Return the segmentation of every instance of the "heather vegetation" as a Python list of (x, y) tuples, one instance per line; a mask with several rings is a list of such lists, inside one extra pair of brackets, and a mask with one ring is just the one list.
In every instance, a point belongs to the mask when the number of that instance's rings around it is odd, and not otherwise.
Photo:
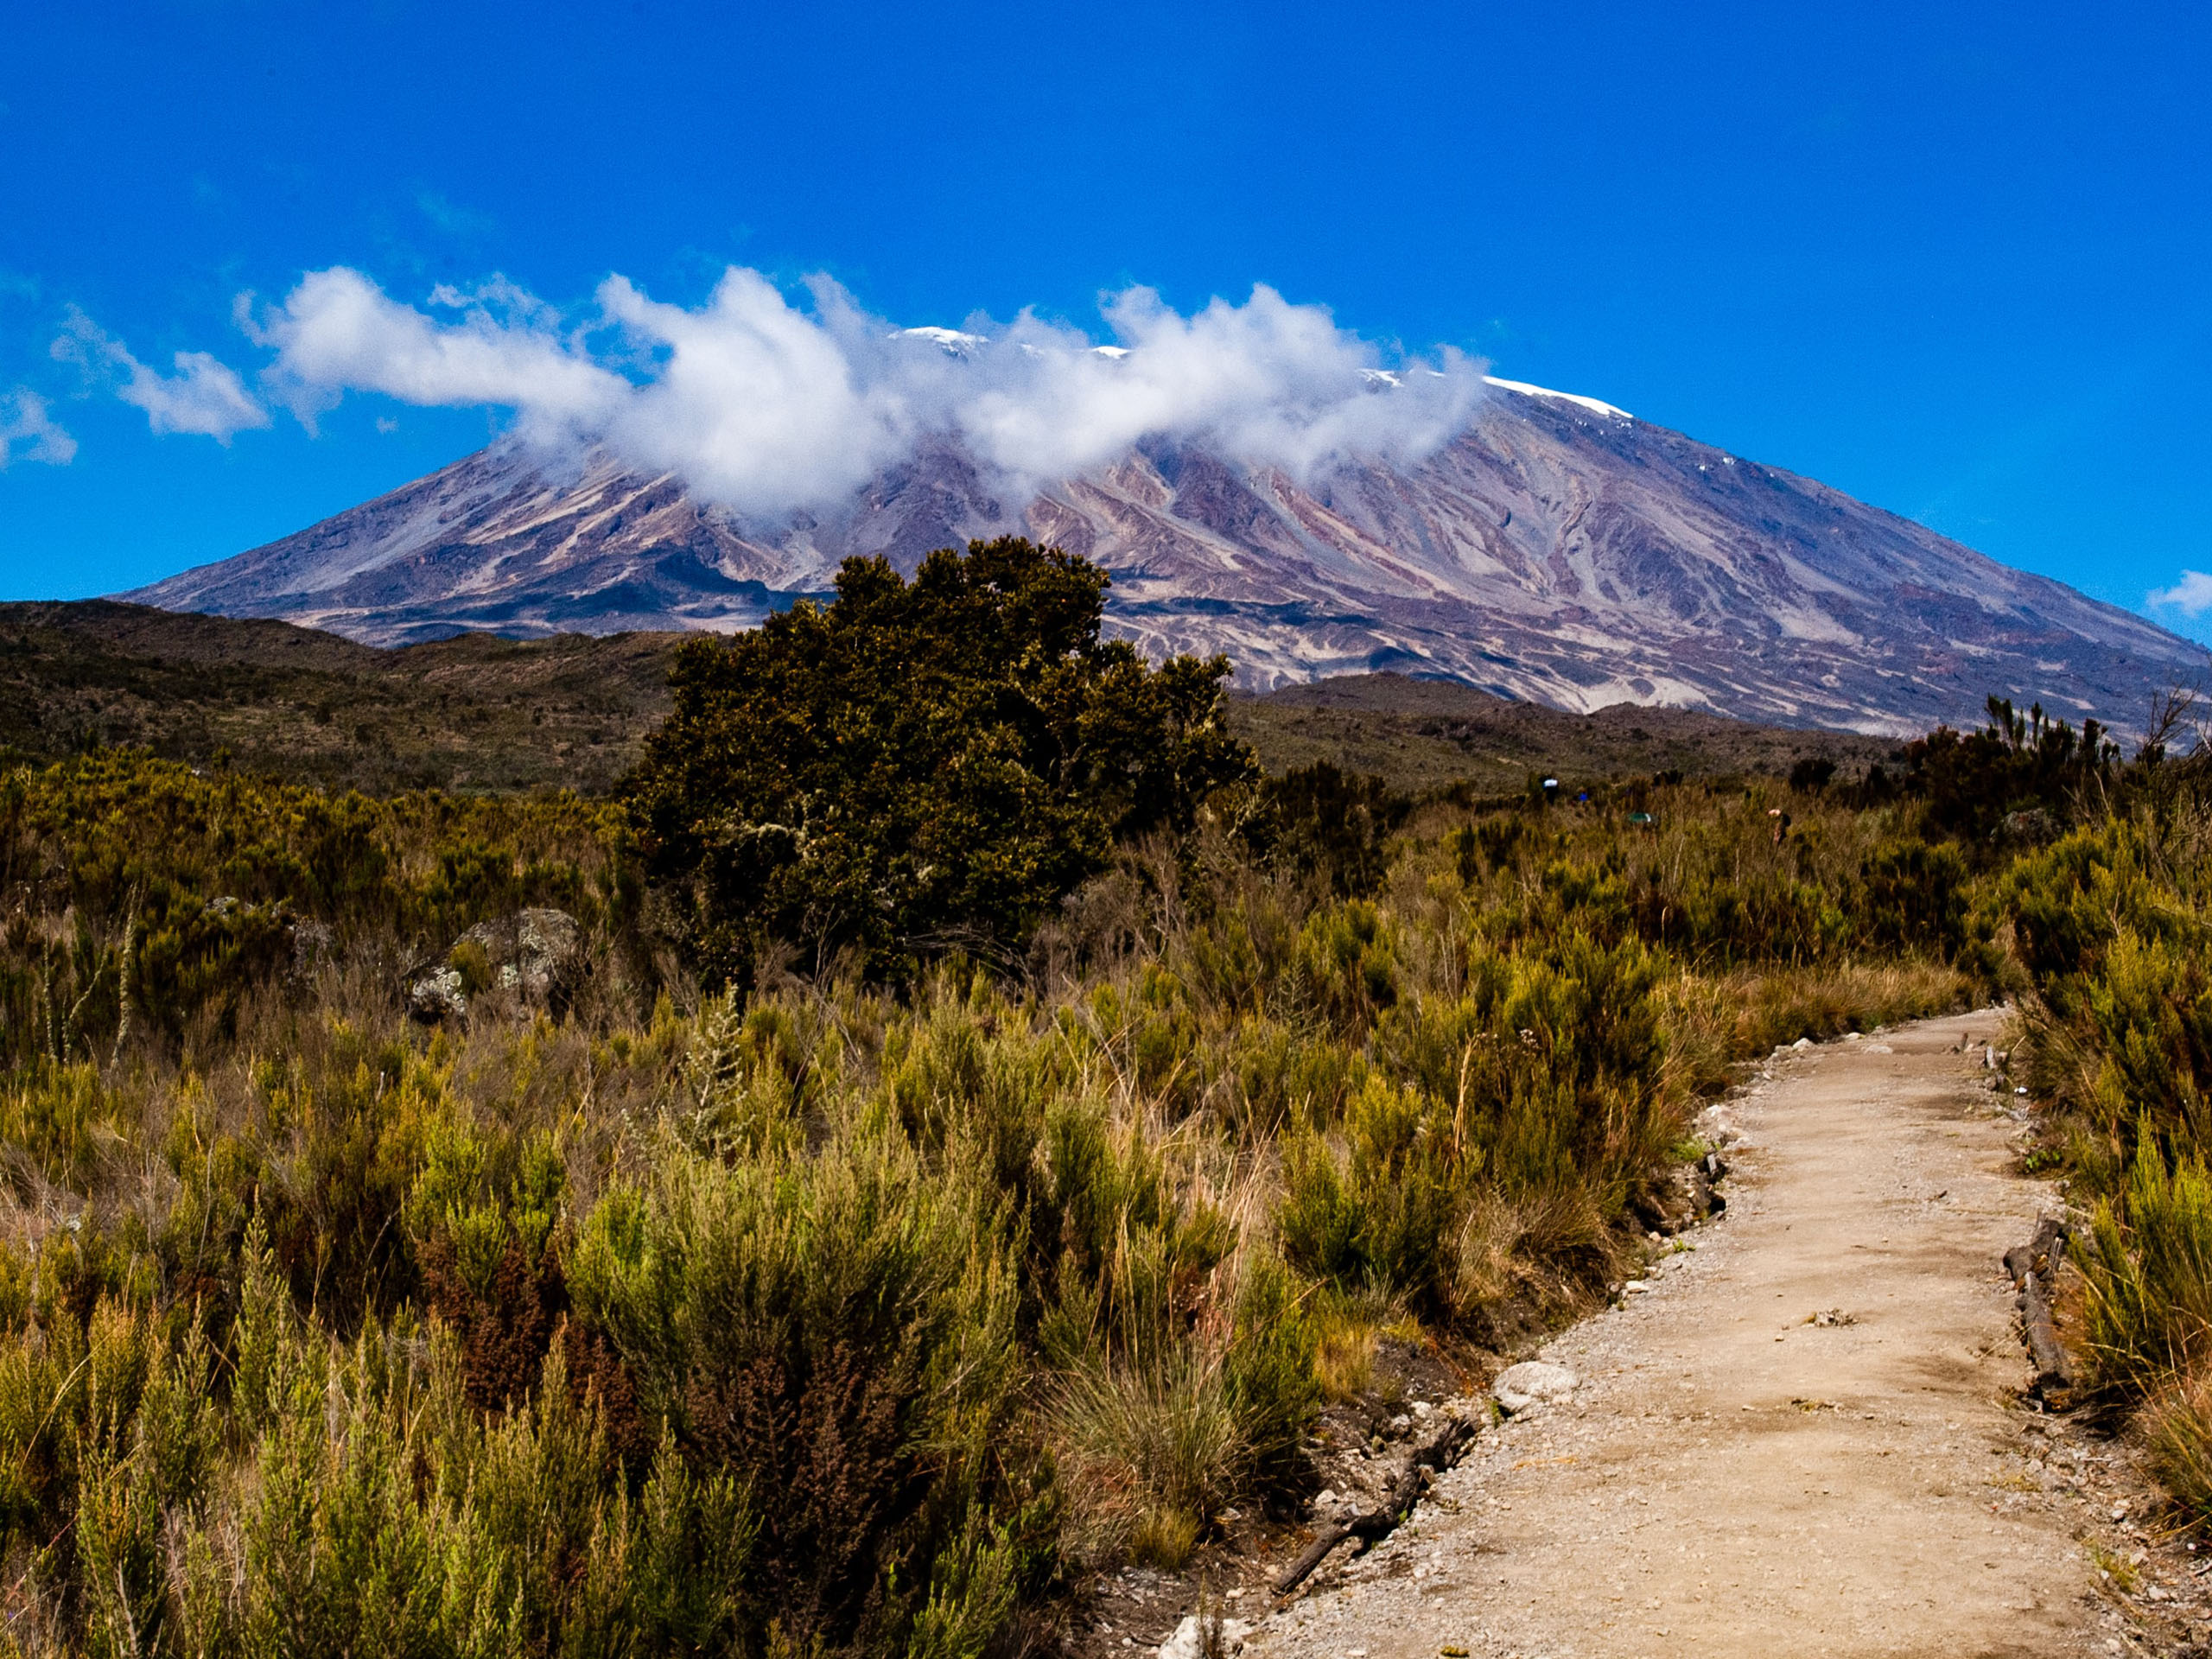
[(2045, 1159), (2070, 1175), (2075, 1200), (2094, 1217), (2079, 1258), (2084, 1281), (2078, 1318), (2105, 1405), (2138, 1416), (2171, 1490), (2200, 1518), (2212, 1518), (2212, 1181), (2205, 1163), (2212, 1140), (2212, 976), (2206, 969), (2212, 925), (2212, 783), (2202, 747), (2177, 754), (2170, 735), (2190, 711), (2178, 703), (2132, 765), (2075, 750), (2072, 799), (2084, 804), (2064, 835), (2018, 858), (1996, 882), (1993, 899), (2028, 985), (2016, 1067), (2044, 1108)]
[(270, 777), (328, 788), (520, 790), (561, 785), (605, 794), (633, 761), (643, 733), (665, 713), (667, 665), (678, 638), (661, 633), (514, 640), (474, 633), (388, 651), (277, 621), (170, 613), (108, 601), (0, 604), (0, 766), (41, 765), (103, 747), (130, 747), (199, 766), (226, 762)]
[[(1132, 1559), (1179, 1565), (1237, 1513), (1286, 1513), (1311, 1492), (1304, 1446), (1319, 1410), (1372, 1389), (1384, 1338), (1466, 1357), (1600, 1300), (1643, 1246), (1638, 1205), (1681, 1157), (1694, 1104), (1772, 1044), (1955, 1007), (2011, 980), (2038, 995), (2037, 1062), (2077, 1115), (2075, 1157), (2107, 1197), (2098, 1317), (2115, 1377), (2171, 1377), (2212, 1311), (2212, 1186), (2198, 1149), (2212, 1030), (2199, 941), (2205, 866), (2184, 763), (2119, 760), (2069, 734), (2061, 798), (2034, 729), (1918, 745), (1893, 775), (1712, 785), (1628, 779), (1578, 802), (1406, 796), (1325, 770), (1264, 778), (1219, 728), (1217, 664), (1146, 665), (1098, 642), (1092, 573), (1012, 543), (899, 577), (849, 566), (838, 603), (684, 660), (671, 718), (622, 800), (342, 795), (102, 751), (0, 783), (6, 1208), (0, 1218), (0, 1554), (10, 1649), (107, 1654), (982, 1654), (1042, 1638), (1085, 1572)], [(466, 1012), (423, 1020), (403, 987), (472, 925), (537, 906), (577, 918), (580, 967), (546, 1000), (468, 960)], [(2000, 810), (1962, 823), (1940, 805), (1965, 756)]]

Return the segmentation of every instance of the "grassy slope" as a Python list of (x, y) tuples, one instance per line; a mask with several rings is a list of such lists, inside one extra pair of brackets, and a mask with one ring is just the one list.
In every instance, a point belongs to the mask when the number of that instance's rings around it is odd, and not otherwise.
[[(202, 765), (226, 748), (241, 766), (292, 781), (382, 791), (412, 786), (501, 790), (563, 785), (597, 794), (612, 787), (666, 709), (665, 663), (683, 635), (645, 633), (516, 642), (479, 634), (387, 652), (280, 622), (174, 613), (107, 601), (0, 605), (0, 758), (54, 759), (96, 743), (143, 746), (165, 757)], [(1785, 772), (1799, 757), (1826, 754), (1849, 775), (1892, 750), (1887, 740), (1754, 726), (1712, 715), (1625, 706), (1587, 716), (1500, 699), (1462, 685), (1368, 674), (1230, 701), (1230, 722), (1273, 772), (1325, 760), (1416, 791), (1470, 779), (1481, 794), (1517, 791), (1532, 772), (1557, 773), (1567, 784), (1675, 769), (1688, 777)]]
[(1380, 674), (1346, 677), (1232, 701), (1230, 722), (1273, 771), (1329, 760), (1345, 769), (1382, 774), (1398, 788), (1416, 791), (1471, 779), (1483, 794), (1518, 791), (1532, 772), (1559, 776), (1567, 786), (1605, 778), (1676, 771), (1687, 777), (1762, 773), (1784, 776), (1800, 758), (1827, 757), (1847, 777), (1888, 756), (1898, 747), (1892, 740), (1831, 732), (1765, 727), (1685, 710), (1620, 705), (1586, 715), (1501, 699), (1467, 685)]
[(415, 785), (497, 791), (566, 785), (592, 794), (607, 791), (632, 760), (642, 735), (666, 711), (665, 665), (676, 636), (640, 634), (518, 642), (479, 634), (388, 652), (283, 623), (177, 614), (105, 601), (0, 606), (0, 755), (51, 760), (98, 742), (144, 746), (166, 757), (201, 764), (227, 748), (240, 765), (292, 781), (382, 791)]

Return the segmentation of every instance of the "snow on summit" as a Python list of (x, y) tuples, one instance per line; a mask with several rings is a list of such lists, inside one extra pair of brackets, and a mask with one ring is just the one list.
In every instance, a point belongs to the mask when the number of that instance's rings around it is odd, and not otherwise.
[(1576, 404), (1607, 417), (1630, 421), (1634, 418), (1628, 411), (1596, 398), (1560, 391), (1531, 384), (1486, 375), (1484, 378), (1485, 385), (1524, 395), (1556, 399)]

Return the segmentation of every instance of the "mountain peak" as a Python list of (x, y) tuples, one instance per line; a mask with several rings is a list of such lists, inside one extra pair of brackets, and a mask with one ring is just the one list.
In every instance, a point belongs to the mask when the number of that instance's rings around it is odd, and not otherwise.
[[(842, 557), (880, 555), (910, 572), (929, 550), (995, 534), (1025, 534), (1096, 561), (1113, 575), (1108, 626), (1153, 653), (1226, 652), (1249, 690), (1377, 670), (1451, 680), (1577, 712), (1625, 702), (1685, 708), (1777, 723), (1894, 734), (1976, 719), (1988, 694), (2131, 727), (2156, 690), (2196, 671), (2203, 652), (2142, 619), (1986, 556), (1814, 481), (1727, 454), (1594, 398), (1495, 380), (1466, 431), (1420, 465), (1347, 464), (1303, 480), (1187, 440), (1148, 441), (1111, 465), (1037, 489), (1017, 489), (948, 440), (886, 469), (836, 511), (757, 523), (692, 496), (677, 475), (636, 471), (605, 448), (552, 453), (512, 438), (302, 532), (125, 596), (168, 608), (279, 618), (385, 645), (478, 629), (519, 636), (653, 628), (737, 630), (830, 585)], [(949, 351), (968, 338), (950, 329), (914, 332)]]
[(1555, 399), (1580, 406), (1599, 415), (1624, 421), (1634, 420), (1629, 412), (1601, 400), (1584, 396), (1560, 391), (1528, 383), (1484, 375), (1484, 384), (1492, 387), (1530, 397)]

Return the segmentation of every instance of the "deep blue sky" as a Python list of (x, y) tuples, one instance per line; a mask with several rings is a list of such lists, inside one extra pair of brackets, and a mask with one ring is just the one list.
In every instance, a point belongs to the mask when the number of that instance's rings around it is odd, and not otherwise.
[(79, 445), (67, 466), (17, 457), (0, 475), (0, 598), (109, 592), (276, 537), (475, 448), (492, 417), (349, 399), (311, 438), (287, 415), (231, 442), (166, 435), (48, 353), (73, 305), (162, 370), (177, 350), (208, 351), (251, 378), (266, 360), (232, 321), (240, 290), (281, 296), (306, 269), (354, 264), (405, 301), (496, 271), (563, 303), (620, 270), (661, 298), (697, 302), (725, 264), (836, 274), (874, 311), (913, 324), (1034, 307), (1096, 330), (1099, 291), (1143, 281), (1185, 309), (1264, 281), (1369, 335), (1480, 352), (1499, 374), (1596, 396), (1754, 458), (1796, 469), (2124, 606), (2212, 562), (2203, 494), (2212, 449), (2212, 14), (2200, 7), (1561, 5), (753, 6), (163, 3), (36, 7), (16, 0), (0, 27), (0, 399), (28, 386)]

